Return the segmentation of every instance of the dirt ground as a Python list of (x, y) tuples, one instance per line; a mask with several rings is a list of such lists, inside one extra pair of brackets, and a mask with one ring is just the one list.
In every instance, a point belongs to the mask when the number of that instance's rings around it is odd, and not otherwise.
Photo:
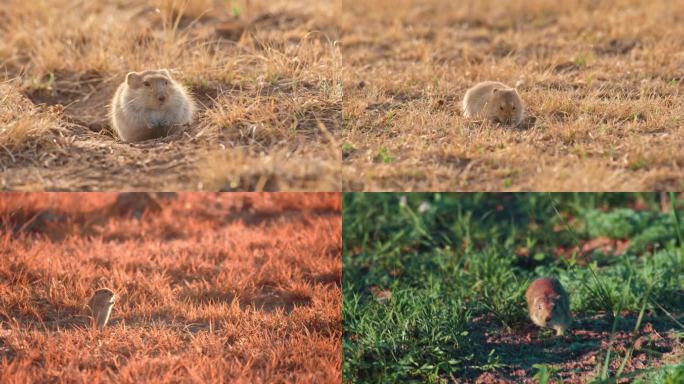
[[(5, 193), (0, 196), (0, 376), (3, 382), (232, 382), (267, 383), (300, 382), (325, 383), (341, 381), (341, 196), (337, 194), (125, 194), (103, 193), (29, 194)], [(118, 295), (109, 325), (99, 332), (91, 327), (84, 305), (95, 289), (108, 286)]]
[[(682, 189), (684, 157), (683, 151), (684, 79), (684, 3), (666, 0), (567, 1), (537, 0), (482, 1), (416, 0), (383, 0), (364, 2), (344, 0), (341, 36), (344, 65), (343, 148), (343, 190), (441, 190), (517, 190), (560, 191), (673, 190)], [(459, 107), (466, 89), (483, 80), (497, 80), (518, 88), (530, 116), (517, 128), (507, 128), (463, 117)]]
[[(536, 371), (534, 364), (545, 364), (552, 366), (554, 380), (563, 383), (585, 383), (597, 377), (596, 367), (603, 362), (604, 353), (611, 344), (615, 356), (624, 356), (633, 344), (632, 333), (637, 319), (635, 315), (624, 313), (625, 320), (620, 322), (613, 339), (611, 340), (612, 321), (606, 315), (597, 315), (590, 318), (575, 319), (573, 327), (566, 336), (557, 338), (548, 331), (543, 331), (531, 324), (523, 328), (507, 331), (484, 319), (475, 322), (472, 331), (481, 342), (477, 344), (481, 354), (486, 355), (494, 348), (506, 365), (494, 367), (488, 372), (473, 370), (456, 382), (493, 383), (537, 383), (533, 376)], [(624, 374), (680, 362), (684, 354), (684, 345), (672, 329), (671, 321), (658, 317), (645, 316), (630, 359), (625, 363)], [(622, 359), (614, 359), (611, 365), (611, 372), (616, 372)]]
[[(77, 0), (29, 1), (9, 0), (0, 9), (0, 180), (0, 188), (7, 190), (209, 190), (213, 191), (252, 190), (339, 190), (340, 151), (333, 137), (339, 129), (342, 93), (338, 75), (342, 57), (337, 46), (339, 2), (332, 0), (271, 1), (253, 0), (209, 0), (101, 1), (93, 2)], [(195, 122), (184, 131), (164, 138), (129, 145), (114, 138), (107, 118), (109, 101), (128, 71), (169, 68), (175, 79), (188, 88), (200, 107)]]

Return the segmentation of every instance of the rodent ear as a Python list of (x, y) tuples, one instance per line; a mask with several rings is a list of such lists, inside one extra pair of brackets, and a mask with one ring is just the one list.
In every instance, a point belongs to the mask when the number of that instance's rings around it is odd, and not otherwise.
[(142, 80), (142, 76), (135, 72), (131, 72), (127, 74), (126, 78), (126, 82), (129, 86), (133, 88), (137, 88), (141, 86)]
[(171, 79), (171, 75), (169, 71), (166, 69), (161, 69), (157, 72), (165, 76), (170, 79)]

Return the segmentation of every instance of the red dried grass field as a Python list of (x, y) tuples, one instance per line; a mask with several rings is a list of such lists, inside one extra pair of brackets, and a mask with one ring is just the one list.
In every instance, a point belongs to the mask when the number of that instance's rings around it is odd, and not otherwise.
[[(127, 194), (105, 193), (7, 193), (0, 195), (0, 377), (6, 382), (325, 382), (341, 382), (341, 194)], [(85, 305), (95, 289), (108, 286), (119, 295), (108, 326), (102, 331), (93, 330), (85, 314)]]

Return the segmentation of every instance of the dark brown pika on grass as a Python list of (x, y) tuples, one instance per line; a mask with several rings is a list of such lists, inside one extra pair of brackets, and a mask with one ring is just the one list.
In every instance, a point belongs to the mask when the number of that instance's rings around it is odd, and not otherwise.
[(551, 328), (555, 330), (557, 335), (564, 335), (566, 330), (570, 327), (572, 320), (568, 295), (559, 281), (555, 278), (543, 277), (533, 281), (528, 288), (526, 293), (529, 315), (532, 321), (538, 326)]

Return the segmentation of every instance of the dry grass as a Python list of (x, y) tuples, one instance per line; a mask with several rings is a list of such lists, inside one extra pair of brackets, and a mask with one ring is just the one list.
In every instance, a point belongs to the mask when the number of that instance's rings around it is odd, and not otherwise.
[[(387, 0), (360, 2), (345, 0), (341, 32), (345, 68), (343, 114), (343, 189), (348, 190), (653, 190), (682, 189), (684, 158), (683, 146), (684, 86), (684, 3), (669, 0), (641, 1), (636, 0), (592, 1), (511, 0), (507, 1)], [(531, 117), (520, 129), (503, 128), (462, 118), (459, 104), (465, 91), (477, 81), (498, 80), (514, 86), (517, 82)]]
[(2, 143), (3, 148), (13, 161), (14, 159), (12, 153), (9, 148), (14, 149), (30, 140), (33, 137), (40, 137), (43, 132), (59, 130), (55, 110), (42, 110), (34, 105), (25, 97), (20, 94), (15, 88), (8, 84), (0, 84), (0, 127), (2, 127), (3, 139)]
[[(5, 194), (0, 199), (0, 330), (0, 376), (6, 382), (268, 382), (341, 382), (341, 196), (337, 194), (182, 194), (175, 197), (156, 197), (159, 206), (138, 195), (117, 200), (117, 194)], [(90, 329), (83, 317), (83, 307), (94, 290), (103, 285), (111, 288), (121, 296), (114, 308), (110, 325), (100, 332)]]
[[(16, 190), (202, 190), (209, 186), (214, 190), (255, 190), (261, 178), (269, 179), (261, 186), (289, 190), (340, 190), (339, 170), (341, 153), (333, 138), (341, 119), (342, 88), (340, 84), (341, 55), (337, 46), (340, 6), (336, 0), (230, 0), (85, 1), (81, 0), (28, 1), (8, 0), (0, 10), (0, 100), (4, 101), (0, 113), (0, 188)], [(171, 69), (175, 77), (188, 87), (200, 105), (197, 121), (183, 134), (137, 144), (124, 144), (114, 138), (107, 120), (107, 104), (127, 71), (166, 67)], [(275, 158), (278, 166), (261, 169)], [(302, 173), (300, 168), (305, 164), (313, 171)]]

